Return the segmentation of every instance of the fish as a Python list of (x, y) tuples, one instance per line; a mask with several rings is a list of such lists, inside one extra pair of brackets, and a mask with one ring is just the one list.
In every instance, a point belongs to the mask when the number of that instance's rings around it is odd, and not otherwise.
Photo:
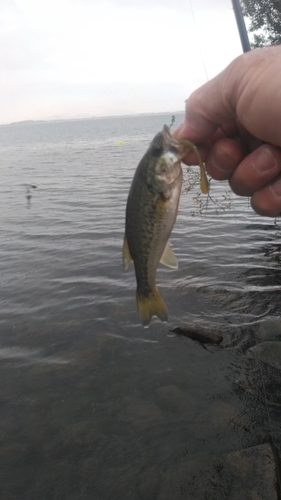
[[(161, 321), (168, 321), (168, 310), (161, 293), (156, 286), (156, 273), (159, 262), (170, 268), (178, 269), (178, 262), (170, 243), (169, 238), (176, 220), (182, 185), (183, 176), (181, 161), (190, 149), (199, 154), (195, 145), (185, 140), (178, 140), (173, 137), (168, 126), (164, 125), (163, 130), (155, 136), (137, 168), (132, 182), (127, 201), (125, 231), (123, 247), (123, 263), (125, 271), (129, 269), (131, 263), (134, 263), (137, 286), (136, 297), (139, 316), (142, 323), (145, 327), (149, 325), (153, 316), (157, 316)], [(201, 161), (201, 188), (206, 186), (205, 169), (202, 175), (203, 164)]]

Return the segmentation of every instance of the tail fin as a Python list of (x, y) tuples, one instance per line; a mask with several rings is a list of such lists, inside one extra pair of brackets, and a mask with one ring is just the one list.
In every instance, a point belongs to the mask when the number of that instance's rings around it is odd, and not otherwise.
[(155, 287), (149, 295), (150, 296), (145, 296), (137, 292), (137, 302), (139, 315), (143, 325), (148, 326), (151, 320), (152, 316), (156, 315), (163, 321), (168, 321), (168, 311), (167, 307), (159, 290)]

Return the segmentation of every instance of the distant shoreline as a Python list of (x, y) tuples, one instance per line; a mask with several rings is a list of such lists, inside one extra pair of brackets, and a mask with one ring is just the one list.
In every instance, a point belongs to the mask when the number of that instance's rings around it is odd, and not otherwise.
[(69, 118), (38, 120), (24, 120), (13, 122), (2, 124), (0, 124), (0, 127), (13, 126), (18, 126), (34, 124), (50, 123), (59, 122), (78, 121), (107, 119), (118, 118), (126, 118), (142, 116), (165, 115), (169, 114), (174, 115), (183, 114), (185, 110), (177, 111), (153, 112), (119, 115), (98, 116), (75, 118)]

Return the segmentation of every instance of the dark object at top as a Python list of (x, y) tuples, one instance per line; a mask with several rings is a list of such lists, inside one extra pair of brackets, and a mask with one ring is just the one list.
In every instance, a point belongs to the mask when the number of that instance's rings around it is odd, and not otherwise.
[(250, 51), (251, 49), (247, 32), (244, 19), (242, 12), (241, 6), (239, 0), (232, 0), (232, 3), (236, 19), (236, 21), (238, 28), (241, 42), (243, 50), (244, 53)]

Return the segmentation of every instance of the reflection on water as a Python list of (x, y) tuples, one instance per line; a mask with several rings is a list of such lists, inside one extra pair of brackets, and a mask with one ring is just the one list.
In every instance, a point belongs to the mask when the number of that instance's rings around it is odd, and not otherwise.
[[(250, 348), (269, 339), (279, 341), (281, 333), (271, 338), (272, 326), (261, 336), (260, 323), (279, 315), (281, 271), (279, 258), (280, 229), (273, 221), (259, 217), (252, 212), (246, 200), (232, 196), (230, 209), (219, 211), (210, 202), (206, 213), (199, 214), (194, 190), (182, 195), (177, 223), (172, 236), (172, 243), (180, 264), (178, 271), (159, 267), (157, 281), (170, 311), (169, 324), (154, 321), (147, 332), (140, 326), (136, 309), (134, 272), (123, 273), (121, 256), (126, 198), (135, 167), (154, 134), (172, 119), (168, 116), (149, 116), (18, 125), (0, 127), (1, 155), (1, 241), (0, 256), (1, 292), (0, 402), (1, 406), (2, 465), (0, 486), (1, 498), (18, 499), (159, 499), (165, 473), (177, 476), (181, 462), (230, 452), (265, 442), (273, 442), (280, 451), (279, 406), (279, 370), (254, 356)], [(169, 330), (185, 322), (218, 328), (224, 335), (222, 346), (208, 346), (208, 350), (190, 339), (171, 334)], [(212, 197), (221, 199), (228, 186), (212, 184)], [(33, 196), (27, 206), (26, 185), (38, 185), (29, 193)]]
[(65, 364), (69, 362), (61, 358), (53, 357), (46, 357), (42, 356), (42, 350), (38, 349), (28, 349), (16, 347), (11, 347), (7, 348), (0, 348), (0, 360), (14, 360), (22, 362), (31, 363), (35, 363), (58, 364)]

